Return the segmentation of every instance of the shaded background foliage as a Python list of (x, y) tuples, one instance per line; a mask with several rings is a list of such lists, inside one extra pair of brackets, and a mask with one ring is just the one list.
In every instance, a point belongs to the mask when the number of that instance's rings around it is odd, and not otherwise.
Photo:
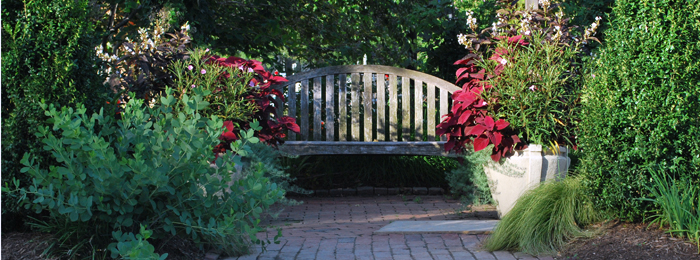
[[(2, 179), (3, 183), (15, 176), (26, 183), (24, 175), (19, 173), (19, 159), (24, 152), (29, 152), (39, 161), (51, 159), (40, 149), (43, 145), (33, 134), (35, 127), (47, 120), (37, 105), (41, 99), (59, 106), (74, 106), (79, 103), (85, 104), (90, 112), (100, 108), (109, 100), (114, 100), (114, 93), (102, 84), (106, 76), (98, 72), (105, 65), (95, 57), (95, 47), (102, 44), (108, 52), (113, 52), (126, 41), (126, 36), (135, 39), (139, 28), (147, 28), (163, 9), (170, 12), (170, 27), (177, 28), (187, 21), (192, 27), (192, 47), (210, 47), (214, 53), (232, 55), (262, 60), (268, 67), (281, 70), (287, 58), (297, 60), (309, 68), (362, 62), (366, 54), (368, 64), (380, 64), (415, 69), (452, 81), (457, 67), (450, 64), (467, 53), (464, 48), (458, 45), (456, 35), (467, 31), (465, 10), (473, 10), (482, 28), (491, 23), (497, 8), (493, 0), (454, 1), (428, 0), (407, 1), (395, 0), (241, 0), (237, 1), (219, 0), (146, 0), (142, 1), (114, 0), (98, 0), (58, 1), (39, 0), (35, 1), (3, 1), (2, 20), (2, 103)], [(582, 24), (593, 22), (593, 17), (607, 11), (612, 0), (578, 0), (565, 3), (567, 9)], [(3, 194), (3, 215), (15, 209)]]
[[(34, 134), (38, 125), (42, 125), (47, 118), (38, 104), (43, 100), (61, 107), (72, 106), (82, 102), (92, 112), (101, 107), (106, 100), (105, 89), (102, 84), (104, 78), (99, 74), (93, 48), (99, 40), (96, 33), (97, 29), (91, 18), (89, 0), (75, 1), (33, 1), (22, 4), (17, 2), (3, 2), (2, 54), (2, 179), (4, 183), (16, 176), (23, 184), (28, 184), (28, 177), (18, 172), (21, 167), (19, 161), (25, 152), (29, 152), (41, 163), (51, 162), (49, 154), (42, 149), (43, 145)], [(10, 220), (4, 213), (17, 211), (16, 201), (8, 198), (3, 194), (3, 219)], [(14, 226), (10, 224), (2, 227)]]

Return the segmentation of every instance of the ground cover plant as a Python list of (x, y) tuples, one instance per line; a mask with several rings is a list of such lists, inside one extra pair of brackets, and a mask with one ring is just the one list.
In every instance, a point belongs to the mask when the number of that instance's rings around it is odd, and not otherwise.
[(624, 221), (642, 221), (649, 210), (658, 210), (650, 201), (639, 199), (649, 197), (651, 192), (645, 187), (653, 183), (648, 167), (654, 167), (660, 173), (672, 172), (671, 179), (688, 181), (695, 186), (700, 185), (700, 141), (696, 138), (700, 132), (700, 62), (697, 58), (700, 54), (700, 28), (697, 23), (700, 18), (700, 2), (655, 0), (633, 1), (616, 1), (612, 10), (610, 24), (605, 36), (606, 42), (591, 64), (592, 69), (586, 75), (580, 126), (581, 132), (578, 139), (582, 152), (580, 172), (587, 175), (585, 183), (599, 208), (609, 210)]

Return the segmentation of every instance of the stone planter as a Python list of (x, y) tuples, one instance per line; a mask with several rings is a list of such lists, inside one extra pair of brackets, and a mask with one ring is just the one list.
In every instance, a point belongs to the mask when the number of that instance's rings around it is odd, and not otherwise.
[(529, 145), (527, 149), (520, 151), (516, 151), (514, 155), (507, 159), (502, 163), (491, 162), (483, 166), (488, 179), (490, 188), (494, 201), (496, 201), (499, 217), (502, 217), (510, 211), (518, 198), (528, 190), (543, 182), (554, 179), (557, 180), (563, 179), (566, 175), (570, 164), (570, 159), (568, 156), (568, 149), (565, 147), (559, 147), (559, 151), (555, 152), (541, 145)]

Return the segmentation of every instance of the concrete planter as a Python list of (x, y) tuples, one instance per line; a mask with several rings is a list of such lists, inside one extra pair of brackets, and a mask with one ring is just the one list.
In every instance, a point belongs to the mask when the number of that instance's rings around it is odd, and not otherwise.
[(568, 156), (568, 149), (565, 147), (559, 147), (559, 151), (555, 152), (541, 145), (529, 145), (527, 149), (520, 151), (516, 151), (514, 155), (507, 159), (502, 163), (491, 162), (483, 166), (488, 179), (493, 199), (496, 201), (499, 217), (502, 217), (510, 211), (518, 198), (528, 190), (543, 182), (554, 179), (559, 180), (565, 177), (570, 164), (570, 159)]

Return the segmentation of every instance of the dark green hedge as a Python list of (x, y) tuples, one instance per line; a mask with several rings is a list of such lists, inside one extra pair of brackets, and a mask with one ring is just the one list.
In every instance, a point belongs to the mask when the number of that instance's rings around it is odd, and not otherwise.
[[(8, 4), (2, 12), (2, 184), (14, 178), (18, 178), (26, 184), (27, 178), (20, 172), (21, 166), (19, 162), (25, 152), (29, 152), (38, 162), (44, 162), (51, 157), (42, 149), (43, 145), (35, 135), (38, 126), (43, 124), (47, 118), (39, 105), (41, 100), (61, 106), (72, 106), (78, 103), (83, 103), (92, 111), (105, 104), (103, 81), (104, 77), (99, 76), (94, 47), (98, 44), (99, 39), (95, 32), (95, 24), (90, 15), (91, 8), (87, 0), (67, 1), (37, 0), (18, 5)], [(2, 215), (16, 210), (13, 200), (3, 193)]]
[(647, 195), (644, 185), (651, 182), (647, 167), (654, 167), (677, 178), (688, 177), (694, 180), (700, 179), (700, 1), (648, 0), (617, 0), (612, 10), (609, 27), (605, 36), (605, 46), (593, 61), (593, 68), (585, 87), (583, 121), (579, 143), (584, 152), (580, 168), (588, 177), (586, 183), (599, 206), (609, 209), (625, 220), (640, 220), (653, 205), (636, 199)]

